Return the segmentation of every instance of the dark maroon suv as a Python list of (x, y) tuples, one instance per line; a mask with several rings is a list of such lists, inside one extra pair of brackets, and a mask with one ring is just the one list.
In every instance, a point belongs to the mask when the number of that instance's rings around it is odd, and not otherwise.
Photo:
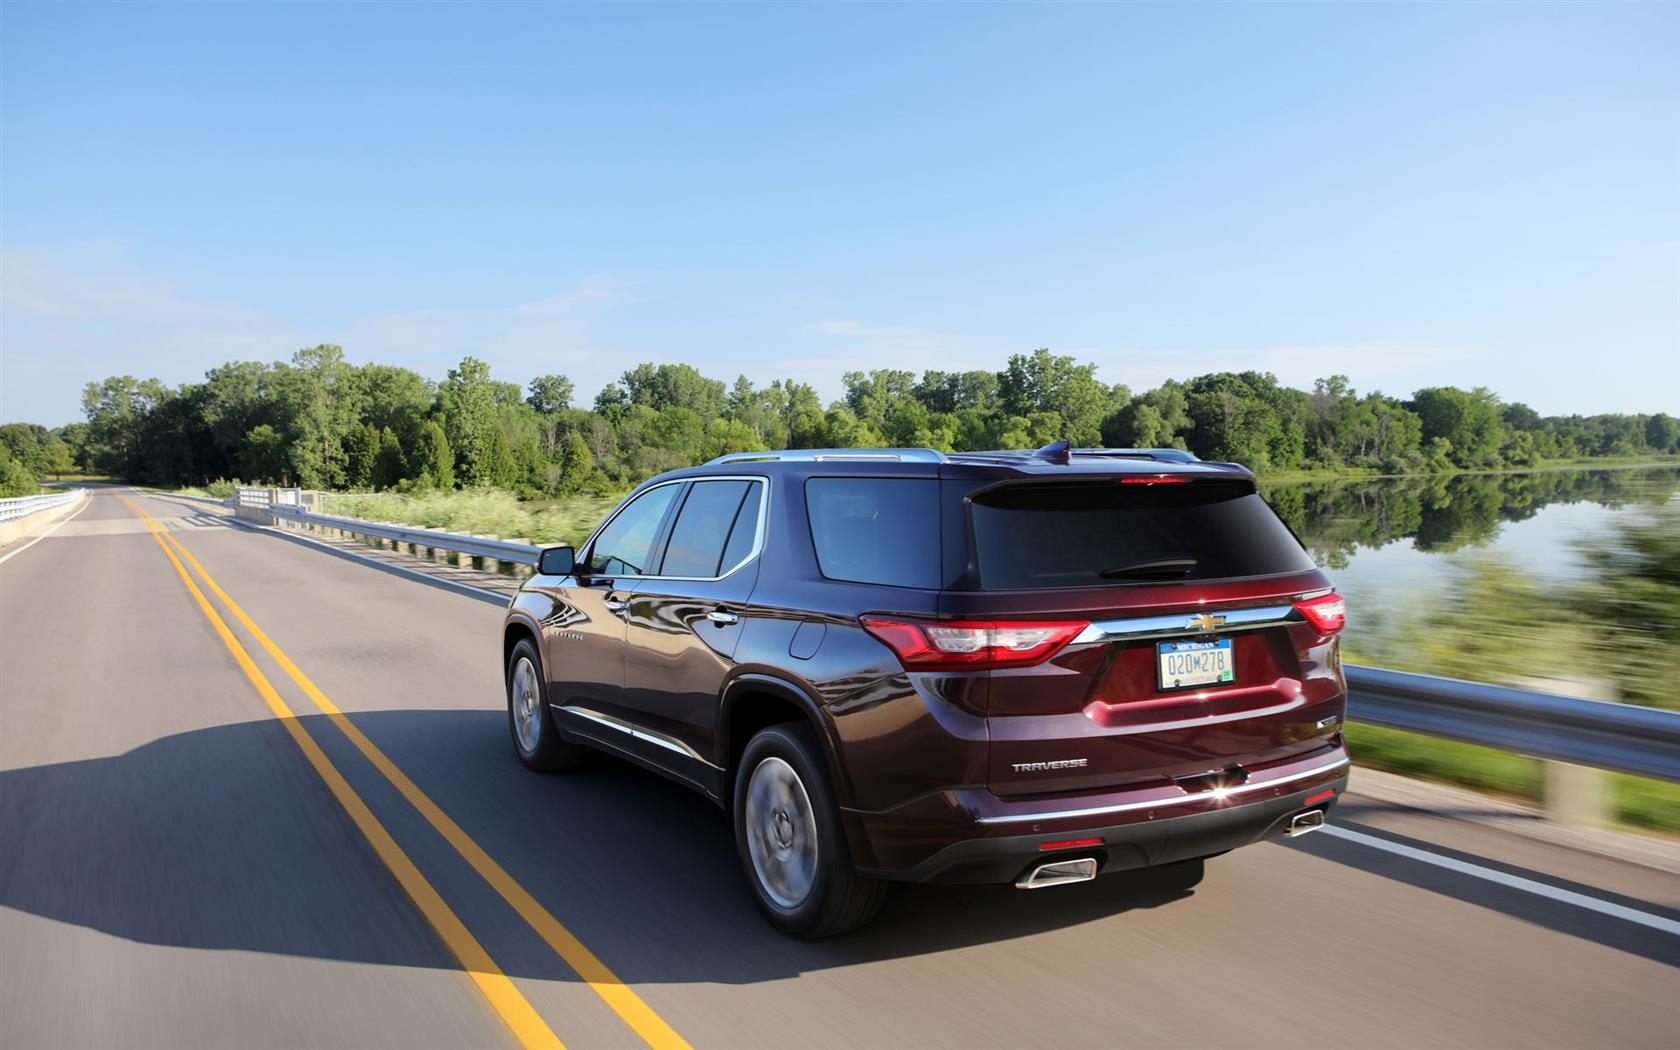
[(943, 454), (929, 450), (809, 450), (731, 455), (642, 484), (578, 548), (552, 547), (509, 606), (503, 648), (512, 735), (521, 761), (540, 771), (571, 767), (588, 746), (619, 754), (706, 794), (731, 811), (742, 864), (761, 908), (775, 926), (799, 937), (833, 934), (869, 920), (890, 881), (1010, 882), (1026, 890), (1080, 881), (1108, 872), (1167, 864), (1193, 884), (1204, 859), (1244, 844), (1318, 827), (1346, 784), (1345, 687), (1337, 647), (1344, 603), (1239, 465), (1200, 461), (1179, 450), (1071, 449), (1061, 443), (1034, 451)]

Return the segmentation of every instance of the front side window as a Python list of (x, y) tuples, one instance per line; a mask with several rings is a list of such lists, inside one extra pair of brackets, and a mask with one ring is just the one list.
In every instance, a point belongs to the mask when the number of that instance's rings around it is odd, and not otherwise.
[(755, 483), (738, 480), (698, 481), (692, 485), (675, 520), (659, 572), (660, 576), (711, 579), (740, 563), (751, 546), (752, 534), (756, 531), (759, 494)]
[(938, 482), (931, 479), (881, 478), (813, 478), (806, 483), (806, 500), (813, 541), (820, 570), (828, 579), (930, 589), (938, 587), (941, 569), (939, 495)]
[(667, 511), (682, 486), (675, 484), (667, 484), (650, 490), (637, 497), (622, 509), (596, 537), (589, 560), (591, 569), (595, 574), (613, 576), (640, 576), (648, 574), (650, 555)]

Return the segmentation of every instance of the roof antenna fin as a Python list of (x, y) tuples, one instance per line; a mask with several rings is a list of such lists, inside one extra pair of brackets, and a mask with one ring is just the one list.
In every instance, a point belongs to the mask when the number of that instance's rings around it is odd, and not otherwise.
[(1071, 443), (1065, 439), (1047, 444), (1037, 449), (1033, 454), (1035, 458), (1058, 464), (1067, 465), (1071, 463)]

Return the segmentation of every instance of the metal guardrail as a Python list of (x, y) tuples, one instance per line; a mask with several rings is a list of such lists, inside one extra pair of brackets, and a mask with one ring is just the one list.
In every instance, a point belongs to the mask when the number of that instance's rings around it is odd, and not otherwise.
[(535, 567), (542, 548), (517, 542), (454, 534), (422, 528), (370, 522), (358, 519), (314, 513), (299, 506), (275, 504), (266, 508), (274, 518), (296, 524), (336, 529), (371, 538), (403, 543)]
[[(1460, 741), (1548, 760), (1680, 782), (1680, 712), (1561, 696), (1522, 689), (1347, 664), (1345, 669), (1350, 691), (1349, 718), (1354, 721)], [(264, 490), (260, 508), (275, 521), (337, 530), (375, 539), (535, 567), (541, 546), (315, 513), (300, 506), (270, 499)], [(243, 492), (229, 505), (242, 502)]]
[(1359, 666), (1347, 666), (1350, 720), (1455, 740), (1543, 759), (1680, 782), (1680, 712), (1555, 695), (1514, 688)]
[(9, 521), (52, 508), (65, 505), (79, 498), (84, 490), (74, 489), (66, 492), (0, 499), (0, 522)]

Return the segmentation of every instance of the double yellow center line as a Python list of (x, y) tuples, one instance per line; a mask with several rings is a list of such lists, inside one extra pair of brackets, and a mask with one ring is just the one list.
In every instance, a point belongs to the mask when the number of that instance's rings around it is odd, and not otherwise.
[(143, 520), (236, 662), (365, 837), (520, 1042), (527, 1047), (561, 1047), (558, 1038), (457, 917), (326, 756), (189, 574), (181, 559), (190, 564), (195, 573), (287, 675), (451, 846), (643, 1040), (656, 1050), (688, 1050), (688, 1043), (491, 857), (376, 746), (348, 718), (216, 582), (187, 549), (141, 506), (121, 496), (117, 497)]

